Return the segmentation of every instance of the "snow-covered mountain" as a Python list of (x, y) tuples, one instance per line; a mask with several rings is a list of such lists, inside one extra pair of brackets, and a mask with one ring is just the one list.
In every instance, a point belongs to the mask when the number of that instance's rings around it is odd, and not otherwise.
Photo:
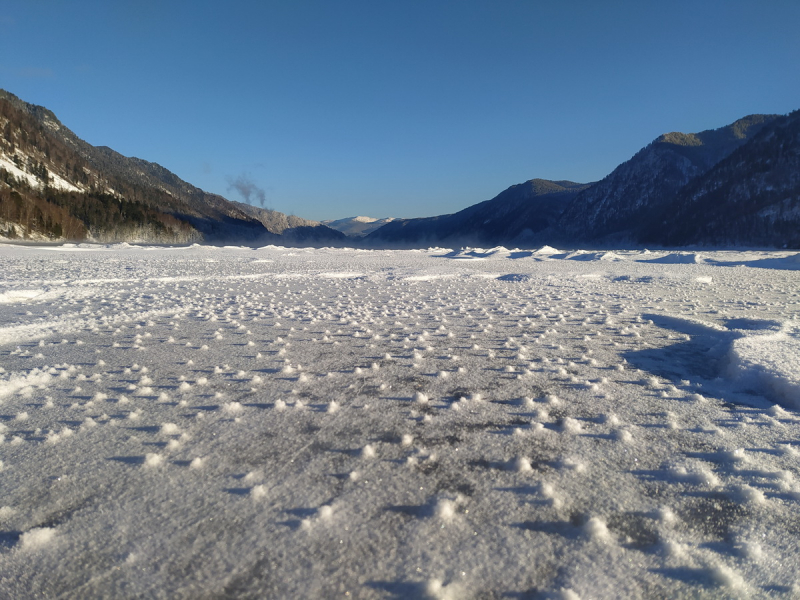
[(330, 220), (322, 221), (322, 224), (341, 232), (348, 236), (357, 238), (366, 236), (386, 224), (392, 222), (395, 218), (376, 218), (365, 216), (357, 216), (334, 220)]
[[(247, 206), (232, 202), (219, 195), (208, 193), (188, 183), (160, 165), (145, 160), (124, 156), (105, 146), (95, 147), (84, 141), (60, 122), (50, 110), (23, 101), (9, 92), (0, 89), (0, 236), (10, 238), (117, 241), (182, 242), (196, 241), (257, 243), (261, 242), (288, 241), (278, 237), (284, 232), (266, 226)], [(336, 232), (324, 227), (318, 237), (327, 240), (340, 239)], [(319, 227), (318, 222), (305, 222), (303, 226)]]

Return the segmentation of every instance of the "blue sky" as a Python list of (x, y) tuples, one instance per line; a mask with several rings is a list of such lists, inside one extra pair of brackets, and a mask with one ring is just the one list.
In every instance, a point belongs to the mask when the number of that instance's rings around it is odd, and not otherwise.
[(25, 100), (51, 108), (64, 123), (88, 142), (159, 163), (203, 189), (241, 200), (231, 181), (248, 181), (264, 191), (267, 207), (316, 220), (359, 215), (412, 217), (449, 213), (490, 198), (511, 185), (535, 177), (585, 182), (600, 179), (662, 132), (713, 129), (752, 113), (785, 113), (800, 108), (800, 1), (648, 1), (296, 0), (259, 2), (22, 0), (0, 4), (0, 86)]

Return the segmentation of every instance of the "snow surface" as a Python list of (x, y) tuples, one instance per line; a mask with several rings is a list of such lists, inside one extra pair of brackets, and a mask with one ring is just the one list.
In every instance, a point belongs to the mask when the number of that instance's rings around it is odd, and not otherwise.
[(471, 598), (797, 598), (800, 594), (800, 379), (800, 275), (796, 252), (706, 252), (694, 254), (625, 251), (568, 253), (491, 249), (399, 251), (320, 249), (101, 246), (0, 246), (0, 597), (123, 598)]

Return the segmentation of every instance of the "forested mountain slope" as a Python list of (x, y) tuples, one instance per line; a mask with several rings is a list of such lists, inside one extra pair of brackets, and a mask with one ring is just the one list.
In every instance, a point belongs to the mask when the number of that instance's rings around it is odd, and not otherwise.
[[(107, 147), (88, 144), (60, 122), (49, 109), (24, 102), (12, 94), (0, 89), (0, 236), (12, 239), (123, 241), (182, 243), (195, 241), (253, 243), (280, 241), (283, 231), (279, 228), (266, 226), (252, 208), (204, 191), (184, 181), (161, 165), (137, 158), (126, 157)], [(316, 237), (322, 239), (340, 239), (337, 233), (324, 227)], [(320, 224), (303, 220), (303, 227), (317, 228)], [(271, 210), (275, 222), (288, 217)]]

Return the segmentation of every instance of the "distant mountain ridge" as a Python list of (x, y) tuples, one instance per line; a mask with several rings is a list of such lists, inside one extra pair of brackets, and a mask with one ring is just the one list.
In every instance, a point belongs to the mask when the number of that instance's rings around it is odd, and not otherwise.
[[(27, 103), (7, 91), (0, 91), (0, 235), (38, 239), (89, 239), (99, 241), (141, 241), (179, 243), (194, 241), (254, 243), (293, 243), (298, 236), (282, 237), (283, 229), (265, 226), (259, 217), (243, 205), (204, 191), (184, 181), (161, 165), (137, 158), (126, 157), (106, 146), (92, 146), (80, 138), (60, 122), (53, 112), (43, 107)], [(323, 227), (315, 236), (323, 241), (341, 241), (340, 233)], [(319, 223), (303, 220), (302, 227), (321, 227)]]
[(687, 245), (800, 247), (800, 110), (787, 115), (750, 115), (722, 128), (689, 134), (673, 132), (661, 135), (599, 182), (588, 184), (535, 179), (509, 188), (497, 196), (451, 215), (394, 221), (367, 236), (365, 242), (373, 246), (396, 247), (422, 247), (436, 245), (525, 245), (556, 244), (570, 247), (648, 245), (677, 246)]
[(296, 243), (316, 243), (342, 245), (348, 236), (317, 221), (308, 220), (294, 215), (288, 215), (273, 210), (256, 207), (245, 203), (233, 202), (235, 206), (251, 217), (256, 219), (272, 234), (281, 236), (284, 241), (290, 241)]
[(800, 247), (800, 110), (786, 115), (750, 115), (721, 128), (694, 133), (671, 132), (661, 135), (598, 182), (586, 184), (563, 180), (534, 179), (511, 186), (493, 198), (448, 215), (413, 219), (354, 217), (321, 223), (233, 201), (197, 188), (160, 165), (142, 159), (126, 157), (108, 147), (90, 145), (64, 126), (51, 110), (25, 102), (0, 89), (0, 239), (123, 241), (170, 243), (198, 242), (260, 244), (362, 246), (372, 248), (406, 248), (438, 245), (527, 246), (554, 244), (570, 247), (648, 245), (675, 246), (686, 245)]
[(376, 218), (364, 216), (358, 216), (341, 219), (322, 221), (322, 224), (337, 230), (350, 237), (359, 238), (365, 236), (386, 224), (392, 222), (395, 218)]
[(469, 207), (454, 214), (415, 219), (397, 219), (375, 231), (365, 238), (365, 243), (374, 246), (392, 246), (396, 247), (436, 245), (440, 244), (495, 245), (502, 243), (523, 244), (534, 238), (536, 234), (552, 226), (569, 202), (588, 185), (569, 181), (552, 181), (541, 179), (533, 179), (523, 183), (513, 185), (494, 198)]

